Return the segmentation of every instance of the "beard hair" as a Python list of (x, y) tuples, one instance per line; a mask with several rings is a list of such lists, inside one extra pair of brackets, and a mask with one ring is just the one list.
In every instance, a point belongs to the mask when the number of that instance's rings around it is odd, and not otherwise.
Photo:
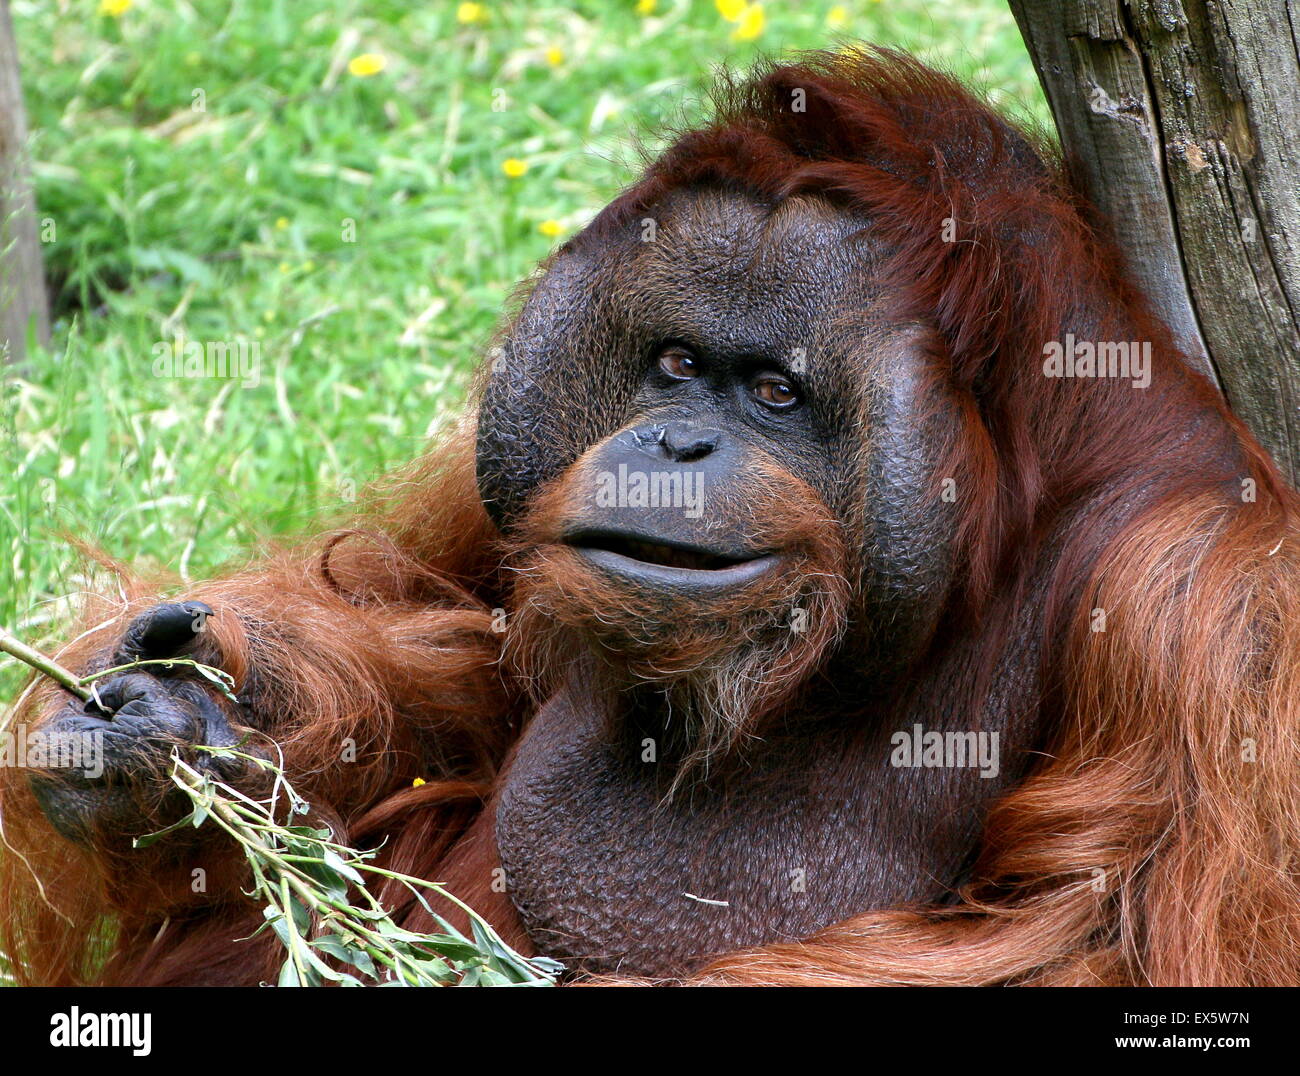
[(671, 794), (688, 778), (706, 778), (719, 763), (739, 757), (745, 743), (762, 733), (765, 719), (790, 699), (821, 665), (843, 635), (846, 623), (849, 587), (837, 556), (816, 556), (811, 550), (790, 554), (767, 581), (750, 585), (703, 612), (689, 602), (614, 586), (568, 547), (551, 545), (529, 550), (515, 562), (514, 611), (506, 627), (505, 660), (540, 705), (568, 683), (597, 699), (627, 698), (627, 705), (601, 707), (619, 724), (629, 710), (649, 715), (646, 730), (662, 740), (663, 757), (675, 766)]

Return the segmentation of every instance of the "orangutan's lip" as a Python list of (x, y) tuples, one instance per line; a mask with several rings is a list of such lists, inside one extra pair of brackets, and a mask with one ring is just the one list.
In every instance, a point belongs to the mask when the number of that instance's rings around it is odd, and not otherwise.
[(709, 569), (679, 567), (648, 562), (608, 550), (574, 546), (575, 551), (591, 564), (607, 572), (647, 585), (656, 585), (669, 588), (712, 589), (746, 584), (763, 575), (779, 561), (780, 557), (774, 554), (760, 556), (724, 567)]
[(580, 532), (567, 537), (564, 542), (591, 564), (607, 572), (648, 585), (696, 588), (726, 587), (748, 583), (768, 571), (780, 558), (777, 554), (765, 553), (743, 556), (681, 543), (652, 540), (641, 536), (612, 532)]
[(583, 550), (607, 551), (638, 562), (686, 570), (710, 571), (726, 569), (754, 559), (759, 554), (735, 553), (629, 532), (609, 530), (583, 530), (564, 537), (566, 543)]

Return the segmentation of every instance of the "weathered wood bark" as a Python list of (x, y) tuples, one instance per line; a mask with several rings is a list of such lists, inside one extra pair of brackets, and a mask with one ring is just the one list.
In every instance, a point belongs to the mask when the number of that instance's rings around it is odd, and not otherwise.
[(24, 357), (28, 327), (34, 317), (38, 340), (48, 339), (48, 307), (43, 278), (34, 204), (26, 166), (27, 130), (21, 95), (18, 61), (7, 0), (0, 0), (0, 363), (6, 356), (14, 360)]
[(1300, 484), (1300, 6), (1293, 0), (1009, 0), (1050, 102), (1063, 144), (1092, 200), (1109, 218), (1134, 272), (1194, 363), (1214, 375), (1234, 409), (1272, 452), (1293, 483)]

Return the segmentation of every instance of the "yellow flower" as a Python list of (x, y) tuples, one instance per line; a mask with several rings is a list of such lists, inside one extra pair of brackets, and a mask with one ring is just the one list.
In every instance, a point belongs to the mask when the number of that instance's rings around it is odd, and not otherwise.
[(502, 165), (502, 170), (507, 177), (514, 178), (521, 178), (527, 171), (529, 166), (526, 161), (516, 158), (509, 158), (504, 161)]
[(348, 63), (348, 71), (355, 77), (368, 77), (376, 74), (384, 70), (386, 66), (386, 57), (381, 54), (373, 53), (365, 53), (355, 57)]
[(737, 41), (749, 41), (758, 38), (763, 32), (765, 25), (765, 13), (760, 5), (750, 5), (745, 10), (732, 36)]
[(559, 221), (553, 219), (549, 219), (541, 222), (538, 227), (540, 232), (545, 236), (552, 238), (557, 237), (563, 233), (564, 229), (562, 225)]
[(645, 16), (651, 15), (654, 11), (656, 7), (656, 0), (637, 0), (636, 9), (638, 14)]
[(115, 18), (119, 18), (125, 14), (132, 6), (134, 0), (101, 0), (99, 7), (99, 14)]
[(738, 22), (745, 14), (748, 7), (746, 0), (715, 0), (716, 7), (720, 15), (729, 22)]
[(422, 778), (416, 777), (412, 783), (412, 787), (418, 788), (424, 786), (427, 782)]
[(563, 50), (558, 47), (552, 46), (546, 50), (546, 58), (547, 62), (550, 66), (557, 67), (564, 62), (565, 56)]
[(848, 11), (843, 5), (836, 5), (829, 10), (826, 17), (826, 23), (829, 28), (834, 29), (842, 28), (848, 20)]
[(290, 223), (286, 217), (280, 217), (275, 222), (275, 228), (282, 231), (289, 229)]
[(460, 4), (457, 9), (457, 21), (463, 24), (470, 24), (482, 21), (486, 18), (486, 10), (484, 4), (466, 2)]
[(286, 274), (290, 272), (291, 266), (286, 262), (280, 262), (278, 268), (279, 272), (282, 274)]

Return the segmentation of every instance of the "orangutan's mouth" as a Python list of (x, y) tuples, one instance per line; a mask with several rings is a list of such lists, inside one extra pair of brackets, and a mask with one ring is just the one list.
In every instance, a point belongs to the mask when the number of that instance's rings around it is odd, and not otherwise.
[(674, 541), (657, 540), (638, 535), (609, 531), (584, 530), (566, 536), (563, 541), (592, 564), (619, 575), (675, 582), (696, 582), (707, 585), (745, 582), (764, 572), (778, 560), (776, 555), (764, 552), (742, 553), (712, 549)]

